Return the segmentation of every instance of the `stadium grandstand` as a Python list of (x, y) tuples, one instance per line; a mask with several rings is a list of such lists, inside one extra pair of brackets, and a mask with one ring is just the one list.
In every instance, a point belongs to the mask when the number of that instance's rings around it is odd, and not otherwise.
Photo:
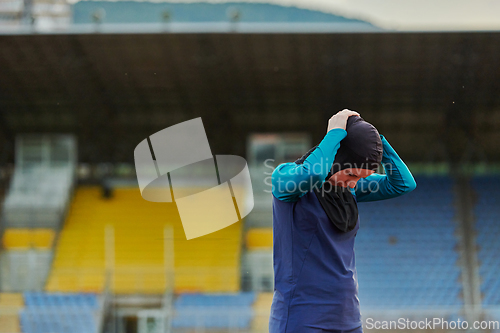
[[(496, 31), (398, 31), (384, 29), (371, 21), (316, 9), (255, 2), (216, 2), (0, 0), (0, 284), (0, 333), (267, 333), (274, 288), (271, 173), (279, 163), (296, 160), (323, 138), (329, 117), (342, 108), (357, 110), (387, 138), (415, 175), (417, 189), (408, 195), (388, 201), (359, 204), (360, 226), (355, 246), (362, 316), (379, 320), (442, 318), (451, 322), (500, 321), (500, 200), (500, 62), (500, 34)], [(201, 116), (213, 154), (233, 154), (246, 158), (252, 181), (254, 208), (248, 216), (221, 230), (187, 241), (176, 204), (145, 201), (139, 190), (134, 163), (134, 149), (142, 140), (165, 128)], [(181, 187), (190, 189), (196, 186), (186, 174)], [(495, 325), (475, 331), (500, 332)]]

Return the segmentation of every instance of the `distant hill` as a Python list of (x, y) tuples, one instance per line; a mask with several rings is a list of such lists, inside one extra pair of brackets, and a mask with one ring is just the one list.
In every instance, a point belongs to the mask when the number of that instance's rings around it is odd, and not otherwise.
[(149, 23), (162, 22), (164, 13), (169, 12), (171, 22), (221, 22), (229, 20), (227, 13), (233, 9), (237, 9), (240, 14), (239, 22), (318, 22), (341, 23), (360, 23), (372, 26), (368, 23), (360, 20), (350, 19), (344, 17), (312, 10), (270, 4), (248, 3), (220, 3), (216, 4), (206, 3), (167, 3), (124, 1), (81, 1), (73, 4), (73, 15), (74, 23), (91, 23), (93, 13), (97, 10), (105, 11), (103, 22), (108, 23)]

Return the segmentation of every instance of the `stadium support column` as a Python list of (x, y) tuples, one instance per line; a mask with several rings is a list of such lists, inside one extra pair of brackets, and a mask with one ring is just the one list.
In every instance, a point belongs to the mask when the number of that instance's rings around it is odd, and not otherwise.
[(174, 230), (172, 225), (168, 225), (164, 227), (164, 265), (166, 282), (165, 286), (165, 290), (162, 302), (161, 317), (165, 332), (172, 332), (172, 319), (174, 315), (173, 304), (173, 297), (175, 286), (175, 259), (174, 244), (175, 240), (174, 235)]
[(472, 189), (471, 189), (468, 176), (462, 174), (457, 176), (456, 189), (456, 200), (458, 211), (458, 231), (460, 239), (459, 246), (460, 259), (462, 271), (462, 277), (464, 304), (466, 318), (470, 324), (477, 320), (481, 320), (481, 295), (478, 256), (477, 258), (476, 235), (474, 226)]
[(110, 288), (112, 294), (115, 288), (114, 284), (115, 266), (115, 236), (114, 227), (111, 225), (106, 225), (105, 230), (104, 246), (105, 248), (105, 281), (106, 285)]
[(481, 161), (484, 157), (479, 150), (476, 143), (477, 131), (475, 124), (475, 110), (481, 105), (476, 96), (479, 89), (478, 77), (475, 68), (481, 58), (481, 53), (469, 34), (462, 34), (449, 64), (448, 69), (448, 78), (446, 82), (448, 94), (446, 98), (448, 105), (446, 112), (443, 132), (449, 157), (450, 165), (456, 180), (456, 191), (458, 220), (458, 230), (460, 237), (459, 250), (462, 269), (462, 281), (463, 285), (465, 314), (469, 323), (481, 319), (481, 296), (480, 281), (473, 213), (473, 192), (470, 186), (470, 175), (465, 168), (474, 161)]

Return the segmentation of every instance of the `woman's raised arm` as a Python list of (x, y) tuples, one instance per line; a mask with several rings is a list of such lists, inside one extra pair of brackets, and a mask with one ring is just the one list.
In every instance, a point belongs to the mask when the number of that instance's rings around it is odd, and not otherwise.
[(359, 116), (359, 113), (345, 109), (339, 112), (330, 118), (328, 124), (327, 133), (321, 142), (309, 155), (302, 164), (292, 163), (284, 163), (275, 168), (272, 174), (272, 192), (275, 197), (283, 201), (296, 201), (303, 195), (310, 191), (316, 186), (321, 187), (327, 176), (331, 168), (341, 141), (347, 136), (346, 127), (347, 119), (351, 116)]

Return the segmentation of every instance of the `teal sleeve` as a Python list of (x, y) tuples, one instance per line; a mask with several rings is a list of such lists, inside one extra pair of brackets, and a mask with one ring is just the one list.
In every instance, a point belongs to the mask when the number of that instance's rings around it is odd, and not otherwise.
[(272, 174), (272, 192), (274, 196), (280, 200), (289, 202), (297, 200), (316, 186), (321, 187), (331, 168), (342, 138), (343, 140), (348, 133), (343, 129), (338, 128), (329, 131), (318, 146), (305, 160), (303, 164), (289, 163), (284, 163), (275, 168)]
[(385, 138), (381, 135), (383, 146), (383, 151), (382, 164), (385, 171), (385, 175), (377, 174), (373, 174), (365, 178), (360, 179), (357, 184), (355, 191), (356, 198), (358, 202), (364, 202), (388, 199), (396, 197), (412, 191), (416, 188), (416, 183), (409, 169), (401, 159)]

